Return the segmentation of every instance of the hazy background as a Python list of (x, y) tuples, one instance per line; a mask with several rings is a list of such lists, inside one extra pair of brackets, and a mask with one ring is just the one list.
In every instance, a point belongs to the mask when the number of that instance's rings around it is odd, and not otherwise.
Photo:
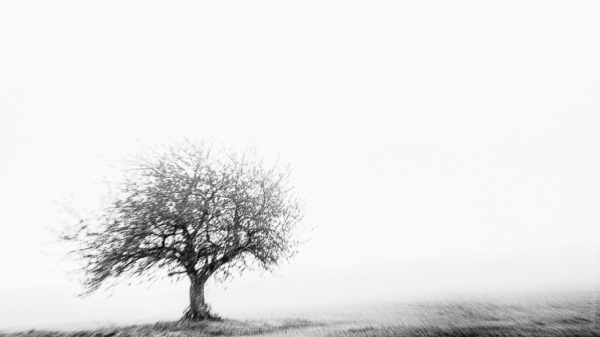
[(269, 308), (500, 294), (572, 290), (588, 291), (598, 286), (600, 178), (600, 3), (595, 1), (409, 2), (387, 1), (217, 1), (113, 1), (2, 1), (0, 14), (0, 328), (59, 324), (148, 321), (177, 318), (187, 304), (187, 283), (124, 286), (83, 299), (75, 297), (81, 289), (51, 231), (62, 228), (61, 202), (68, 200), (88, 206), (97, 205), (104, 192), (102, 181), (114, 179), (121, 157), (149, 143), (207, 137), (232, 147), (253, 144), (268, 157), (290, 162), (297, 191), (307, 200), (307, 222), (316, 228), (296, 258), (273, 275), (248, 274), (223, 286), (209, 285), (208, 299), (223, 316)]

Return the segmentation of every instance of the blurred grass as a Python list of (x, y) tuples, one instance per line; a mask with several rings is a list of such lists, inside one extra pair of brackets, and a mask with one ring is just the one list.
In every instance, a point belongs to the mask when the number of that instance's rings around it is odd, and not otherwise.
[(29, 337), (133, 337), (150, 336), (154, 337), (165, 336), (242, 336), (271, 335), (275, 333), (284, 333), (288, 330), (319, 326), (321, 324), (302, 320), (287, 320), (274, 324), (269, 324), (262, 322), (247, 322), (231, 320), (224, 320), (220, 321), (184, 322), (177, 321), (175, 322), (160, 322), (153, 324), (139, 325), (117, 328), (111, 328), (68, 332), (54, 331), (34, 330), (12, 333), (0, 333), (1, 337), (18, 337), (16, 336)]
[(485, 301), (435, 302), (408, 304), (392, 304), (357, 306), (352, 306), (332, 312), (316, 311), (299, 319), (255, 320), (251, 321), (233, 320), (202, 322), (160, 322), (154, 324), (71, 332), (33, 330), (15, 333), (0, 333), (1, 337), (33, 336), (38, 337), (149, 337), (234, 336), (325, 336), (331, 337), (408, 336), (565, 336), (600, 336), (600, 312), (598, 304), (588, 298), (567, 298), (562, 299), (497, 302)]

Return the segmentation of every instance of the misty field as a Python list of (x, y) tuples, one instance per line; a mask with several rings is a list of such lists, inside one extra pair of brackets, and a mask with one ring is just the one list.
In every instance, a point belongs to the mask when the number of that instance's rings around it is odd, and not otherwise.
[(330, 307), (326, 309), (291, 313), (279, 311), (267, 317), (243, 320), (237, 319), (191, 323), (169, 322), (121, 327), (108, 327), (96, 330), (60, 332), (56, 331), (33, 330), (21, 332), (0, 333), (2, 337), (30, 336), (49, 337), (122, 336), (266, 336), (354, 336), (358, 337), (377, 336), (600, 336), (600, 316), (598, 305), (593, 298), (578, 297), (567, 297), (562, 299), (495, 301), (467, 301), (431, 302)]

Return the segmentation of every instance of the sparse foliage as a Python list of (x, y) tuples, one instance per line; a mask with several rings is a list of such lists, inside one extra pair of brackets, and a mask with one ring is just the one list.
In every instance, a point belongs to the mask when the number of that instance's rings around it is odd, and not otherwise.
[(134, 276), (150, 279), (161, 276), (180, 278), (188, 276), (190, 283), (190, 306), (184, 315), (185, 319), (195, 320), (213, 317), (205, 301), (204, 288), (206, 281), (212, 276), (222, 280), (252, 267), (270, 270), (295, 252), (294, 229), (302, 217), (302, 210), (289, 185), (288, 172), (277, 167), (267, 168), (251, 153), (236, 153), (225, 151), (214, 153), (208, 147), (188, 142), (176, 145), (134, 162), (110, 204), (98, 216), (82, 220), (78, 229), (63, 237), (78, 244), (76, 252), (84, 261), (83, 269), (87, 277), (85, 283), (86, 292), (90, 293), (111, 281), (118, 281)]

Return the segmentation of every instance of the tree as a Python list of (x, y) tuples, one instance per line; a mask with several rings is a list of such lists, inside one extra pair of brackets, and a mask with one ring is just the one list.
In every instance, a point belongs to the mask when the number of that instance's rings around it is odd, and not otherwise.
[(254, 266), (268, 271), (295, 253), (294, 229), (302, 217), (302, 210), (289, 184), (289, 170), (275, 167), (267, 169), (256, 156), (225, 151), (215, 154), (208, 147), (188, 142), (172, 146), (135, 161), (109, 204), (95, 216), (80, 220), (77, 230), (71, 232), (63, 238), (78, 245), (74, 251), (83, 261), (85, 295), (94, 292), (110, 280), (117, 282), (133, 276), (151, 279), (162, 276), (181, 278), (188, 277), (190, 281), (189, 306), (182, 318), (190, 320), (208, 319), (213, 317), (205, 300), (204, 287), (211, 275), (220, 281)]

